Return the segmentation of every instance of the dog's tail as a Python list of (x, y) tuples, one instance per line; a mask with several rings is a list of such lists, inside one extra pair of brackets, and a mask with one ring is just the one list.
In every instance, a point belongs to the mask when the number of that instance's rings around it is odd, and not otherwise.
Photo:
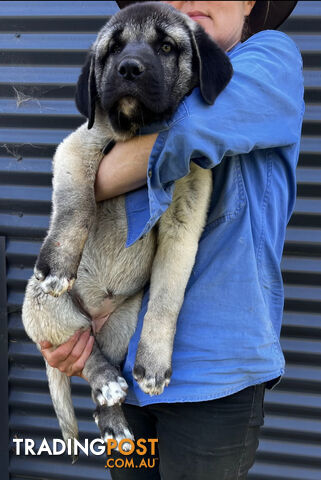
[(76, 462), (78, 458), (74, 450), (75, 442), (78, 438), (78, 427), (71, 396), (70, 378), (66, 374), (61, 372), (56, 368), (51, 367), (46, 361), (46, 368), (50, 393), (55, 411), (62, 433), (64, 441), (68, 446), (68, 439), (71, 445), (72, 451), (72, 463)]

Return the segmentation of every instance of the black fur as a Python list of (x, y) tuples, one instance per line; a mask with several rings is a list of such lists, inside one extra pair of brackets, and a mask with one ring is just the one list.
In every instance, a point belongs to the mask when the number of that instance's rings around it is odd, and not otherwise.
[(94, 69), (94, 55), (91, 53), (89, 53), (78, 80), (76, 88), (76, 105), (80, 113), (88, 119), (88, 129), (92, 128), (94, 123), (95, 113), (95, 106), (97, 98), (97, 92)]
[(208, 35), (203, 29), (203, 28), (198, 25), (196, 30), (192, 34), (192, 38), (194, 46), (196, 57), (198, 61), (200, 90), (203, 98), (208, 104), (212, 105), (219, 94), (225, 87), (231, 79), (233, 72), (232, 66), (226, 54)]

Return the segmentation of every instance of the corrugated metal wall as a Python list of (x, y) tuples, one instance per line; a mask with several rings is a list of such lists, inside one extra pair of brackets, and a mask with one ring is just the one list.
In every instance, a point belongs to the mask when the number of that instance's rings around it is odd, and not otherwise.
[[(7, 474), (6, 389), (6, 334), (9, 341), (9, 418), (10, 436), (40, 439), (60, 436), (50, 401), (42, 360), (24, 333), (21, 322), (21, 306), (26, 282), (30, 275), (43, 236), (47, 228), (51, 194), (51, 159), (56, 145), (81, 122), (73, 102), (74, 86), (87, 49), (106, 16), (117, 10), (115, 3), (106, 1), (21, 2), (1, 1), (0, 6), (0, 221), (0, 321), (1, 374), (0, 378), (2, 423), (0, 427), (1, 449), (0, 466), (2, 479), (101, 479), (106, 478), (103, 457), (82, 458), (72, 467), (66, 457), (19, 457), (11, 455)], [(295, 211), (288, 229), (283, 261), (286, 298), (282, 342), (287, 362), (286, 373), (281, 383), (272, 391), (266, 391), (265, 421), (256, 463), (248, 477), (252, 480), (321, 480), (321, 474), (321, 168), (321, 1), (300, 1), (284, 28), (296, 42), (303, 54), (307, 104), (298, 174), (298, 198)], [(91, 419), (92, 406), (87, 385), (80, 379), (73, 379), (74, 401), (83, 437), (93, 438), (97, 436), (96, 426)], [(4, 304), (5, 285), (3, 262), (6, 260), (7, 310)]]

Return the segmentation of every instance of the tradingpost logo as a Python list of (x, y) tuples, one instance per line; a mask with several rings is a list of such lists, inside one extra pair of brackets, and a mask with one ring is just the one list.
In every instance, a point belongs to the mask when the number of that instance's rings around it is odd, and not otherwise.
[(61, 438), (54, 438), (49, 441), (44, 437), (39, 445), (31, 438), (20, 438), (16, 435), (12, 440), (14, 447), (14, 454), (18, 456), (22, 455), (29, 456), (38, 456), (43, 455), (56, 456), (60, 456), (66, 453), (74, 458), (81, 452), (87, 456), (91, 454), (96, 456), (103, 455), (107, 456), (105, 468), (154, 468), (158, 459), (156, 456), (158, 439), (156, 438), (148, 439), (140, 438), (135, 441), (131, 439), (124, 439), (118, 442), (114, 439), (109, 439), (105, 441), (98, 437), (90, 442), (87, 438), (81, 443), (81, 441), (68, 439), (66, 443)]

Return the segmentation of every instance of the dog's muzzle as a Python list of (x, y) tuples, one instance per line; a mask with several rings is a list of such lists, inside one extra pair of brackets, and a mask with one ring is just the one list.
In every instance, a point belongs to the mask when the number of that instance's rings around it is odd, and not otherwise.
[(119, 64), (117, 70), (119, 76), (123, 79), (131, 81), (135, 81), (136, 80), (140, 77), (142, 77), (145, 71), (145, 68), (141, 61), (137, 59), (131, 58), (124, 58)]

